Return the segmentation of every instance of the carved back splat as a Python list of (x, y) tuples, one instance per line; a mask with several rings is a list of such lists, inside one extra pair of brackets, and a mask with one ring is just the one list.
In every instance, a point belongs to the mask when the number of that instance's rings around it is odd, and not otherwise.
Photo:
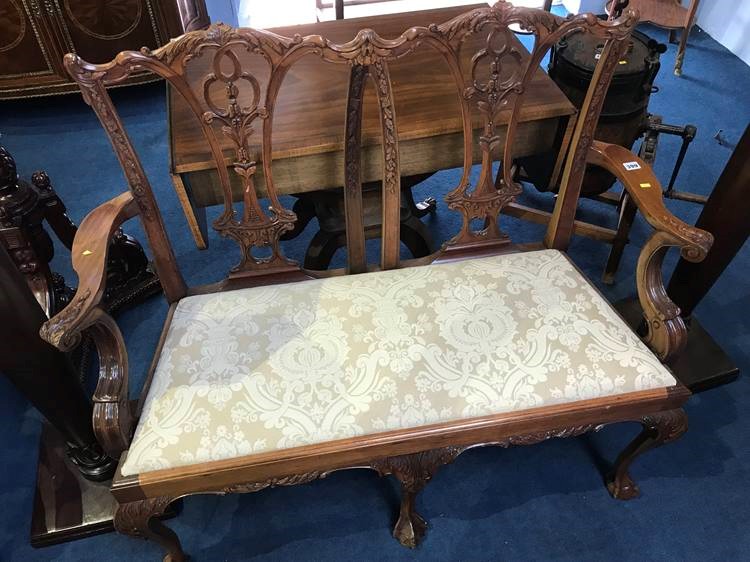
[[(86, 100), (94, 107), (109, 134), (141, 213), (170, 302), (183, 296), (185, 288), (174, 261), (150, 187), (103, 84), (121, 81), (134, 71), (146, 69), (166, 79), (181, 94), (196, 117), (216, 163), (225, 209), (213, 225), (221, 235), (234, 239), (241, 248), (241, 260), (229, 276), (243, 276), (299, 269), (282, 254), (279, 241), (283, 233), (293, 228), (296, 216), (280, 204), (272, 176), (272, 130), (275, 104), (286, 73), (303, 56), (312, 54), (332, 64), (347, 64), (351, 69), (345, 128), (345, 207), (350, 273), (366, 271), (361, 188), (361, 132), (363, 92), (368, 74), (373, 81), (381, 123), (383, 163), (383, 225), (381, 267), (385, 269), (399, 266), (400, 178), (397, 123), (388, 62), (408, 55), (423, 44), (442, 54), (455, 84), (463, 126), (464, 144), (463, 173), (457, 186), (445, 197), (449, 207), (463, 215), (462, 230), (447, 244), (447, 248), (503, 244), (509, 237), (498, 228), (499, 211), (521, 191), (512, 174), (513, 142), (522, 113), (525, 93), (541, 62), (554, 43), (569, 33), (584, 31), (599, 37), (606, 44), (575, 131), (563, 177), (563, 185), (546, 241), (548, 246), (564, 247), (572, 224), (587, 153), (607, 87), (624, 45), (638, 18), (631, 12), (610, 23), (588, 15), (564, 19), (541, 10), (515, 7), (502, 1), (491, 7), (474, 9), (443, 24), (409, 28), (396, 39), (384, 39), (368, 28), (360, 31), (351, 41), (338, 45), (318, 35), (285, 37), (264, 30), (236, 29), (220, 24), (206, 30), (187, 33), (158, 50), (125, 51), (108, 64), (92, 65), (71, 54), (66, 57), (66, 67), (80, 85)], [(201, 92), (192, 91), (185, 76), (190, 59), (210, 55), (212, 69), (203, 79)], [(231, 172), (237, 175), (242, 186), (242, 213), (235, 212), (228, 167), (217, 135), (224, 135), (232, 142)], [(481, 115), (483, 124), (478, 144), (482, 155), (480, 180), (472, 187), (469, 180), (473, 154), (472, 111)], [(260, 154), (269, 207), (263, 210), (255, 184), (258, 154), (248, 139), (260, 122), (262, 128)], [(237, 53), (245, 51), (264, 58), (270, 73), (265, 86), (243, 69)], [(479, 33), (487, 35), (484, 47), (472, 56), (470, 69), (461, 69), (460, 48), (469, 35)], [(535, 47), (527, 58), (513, 47), (510, 26), (515, 24), (535, 35)], [(508, 126), (504, 142), (497, 131), (500, 115)], [(492, 165), (497, 160), (502, 161), (498, 177), (493, 179)], [(266, 248), (271, 254), (260, 258), (253, 253), (256, 248)], [(474, 220), (482, 222), (482, 229), (471, 228)], [(249, 106), (239, 100), (250, 99)]]

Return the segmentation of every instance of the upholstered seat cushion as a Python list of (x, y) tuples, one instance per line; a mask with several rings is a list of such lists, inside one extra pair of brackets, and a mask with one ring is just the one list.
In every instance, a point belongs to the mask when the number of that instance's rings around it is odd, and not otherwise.
[(140, 473), (450, 420), (525, 409), (674, 385), (676, 380), (560, 251), (546, 250), (442, 264), (188, 297), (178, 302), (133, 441), (122, 468), (123, 475)]

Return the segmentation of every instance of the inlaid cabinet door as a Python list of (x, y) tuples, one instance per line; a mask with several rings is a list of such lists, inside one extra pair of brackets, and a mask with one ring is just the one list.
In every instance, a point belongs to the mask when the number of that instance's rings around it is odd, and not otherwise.
[(152, 0), (55, 0), (60, 10), (60, 22), (72, 50), (89, 62), (100, 63), (110, 60), (122, 50), (138, 49), (143, 46), (155, 48), (168, 41), (169, 37), (161, 37), (159, 26), (156, 2)]
[[(121, 50), (137, 50), (143, 47), (156, 48), (187, 31), (208, 26), (209, 20), (204, 0), (0, 0), (0, 99), (7, 99), (78, 91), (78, 87), (67, 74), (62, 61), (65, 53), (74, 52), (89, 62), (100, 63), (113, 59)], [(154, 79), (144, 73), (136, 73), (126, 83), (133, 84)]]
[[(23, 85), (31, 81), (38, 85), (59, 81), (64, 71), (60, 60), (61, 54), (50, 41), (50, 25), (45, 12), (36, 0), (0, 0), (0, 82), (4, 90), (13, 91), (16, 87), (20, 90)], [(33, 95), (33, 90), (28, 93)]]

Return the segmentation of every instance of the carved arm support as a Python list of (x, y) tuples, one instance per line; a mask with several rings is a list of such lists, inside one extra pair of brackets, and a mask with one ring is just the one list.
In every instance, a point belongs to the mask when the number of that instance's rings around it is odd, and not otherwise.
[(107, 454), (116, 459), (128, 447), (131, 435), (132, 419), (129, 406), (127, 355), (123, 338), (116, 323), (100, 306), (107, 280), (107, 255), (111, 238), (121, 224), (138, 213), (138, 208), (131, 193), (126, 192), (96, 208), (82, 222), (74, 239), (71, 251), (73, 266), (79, 278), (79, 285), (75, 296), (68, 306), (43, 325), (40, 332), (42, 338), (63, 351), (70, 351), (80, 342), (84, 329), (91, 336), (98, 351), (100, 368), (99, 379), (93, 398), (93, 428), (98, 440)]
[(707, 232), (689, 225), (674, 216), (664, 205), (661, 185), (648, 164), (623, 147), (594, 140), (588, 155), (587, 162), (604, 168), (616, 176), (646, 220), (655, 230), (644, 246), (639, 257), (636, 276), (637, 288), (647, 327), (646, 342), (664, 363), (673, 361), (685, 347), (687, 336), (687, 331), (679, 309), (668, 297), (662, 275), (662, 263), (668, 249), (673, 246), (678, 247), (686, 261), (699, 262), (705, 258), (713, 242), (713, 236)]

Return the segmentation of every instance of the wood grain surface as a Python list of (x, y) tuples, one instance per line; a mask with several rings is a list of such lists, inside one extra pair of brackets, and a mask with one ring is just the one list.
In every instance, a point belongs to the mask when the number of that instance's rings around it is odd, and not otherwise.
[[(313, 56), (307, 56), (289, 71), (276, 103), (273, 138), (274, 182), (279, 193), (295, 193), (343, 185), (345, 116), (349, 77), (349, 67), (327, 63)], [(459, 101), (454, 83), (440, 54), (425, 45), (414, 54), (389, 63), (397, 120), (402, 175), (414, 175), (462, 165), (463, 144)], [(171, 89), (169, 97), (170, 147), (173, 173), (193, 172), (188, 176), (196, 205), (203, 206), (219, 203), (221, 199), (214, 163), (198, 124), (180, 95)], [(574, 107), (541, 68), (529, 87), (515, 145), (518, 156), (543, 151), (550, 146), (561, 118), (574, 114)], [(369, 27), (385, 38), (394, 39), (411, 26), (445, 22), (472, 7), (458, 7), (277, 28), (272, 31), (285, 36), (319, 34), (337, 43), (351, 40), (362, 27)], [(375, 181), (381, 178), (380, 124), (374, 88), (369, 81), (365, 89), (362, 131), (362, 182)], [(237, 51), (244, 69), (256, 76), (262, 85), (268, 76), (267, 64), (260, 56)], [(202, 79), (210, 70), (211, 57), (198, 57), (188, 63), (188, 75), (194, 88), (202, 89)], [(475, 33), (461, 47), (462, 68), (468, 75), (471, 56), (482, 48), (485, 37)], [(228, 166), (232, 159), (232, 144), (227, 138), (221, 142)], [(509, 119), (510, 111), (501, 113), (498, 124), (499, 136), (504, 137), (503, 125)], [(482, 115), (477, 112), (473, 117), (476, 137), (483, 126)], [(250, 139), (260, 158), (260, 135), (257, 130)], [(250, 106), (250, 91), (249, 87), (239, 95), (241, 102)], [(255, 179), (261, 194), (265, 188), (260, 168)], [(475, 160), (482, 160), (476, 141)], [(242, 187), (237, 183), (232, 190), (238, 196)], [(527, 51), (518, 43), (525, 58)]]

